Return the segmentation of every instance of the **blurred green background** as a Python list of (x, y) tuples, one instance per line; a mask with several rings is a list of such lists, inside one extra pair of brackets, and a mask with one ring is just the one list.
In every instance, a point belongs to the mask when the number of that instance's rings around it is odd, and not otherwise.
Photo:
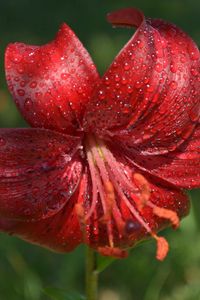
[[(7, 90), (5, 81), (3, 64), (5, 47), (9, 42), (20, 41), (32, 44), (44, 44), (53, 38), (61, 22), (67, 22), (74, 30), (91, 54), (101, 74), (103, 73), (119, 50), (132, 34), (132, 30), (119, 29), (114, 30), (106, 22), (105, 17), (106, 13), (121, 7), (135, 6), (143, 10), (147, 16), (163, 18), (173, 22), (180, 26), (191, 35), (200, 46), (200, 23), (199, 19), (200, 1), (196, 0), (160, 0), (152, 1), (86, 0), (43, 0), (30, 1), (26, 0), (0, 0), (0, 127), (15, 127), (26, 126), (16, 109)], [(190, 216), (183, 221), (180, 229), (174, 232), (170, 229), (165, 232), (171, 246), (171, 250), (166, 260), (162, 263), (157, 262), (155, 258), (155, 242), (148, 242), (131, 251), (129, 258), (117, 261), (101, 274), (100, 281), (100, 300), (196, 300), (200, 299), (200, 207), (199, 200), (200, 193), (197, 189), (191, 193), (192, 199), (192, 208)], [(15, 238), (1, 234), (0, 241), (0, 300), (45, 300), (50, 299), (42, 293), (44, 287), (52, 286), (70, 290), (74, 289), (83, 292), (84, 288), (84, 247), (78, 248), (75, 252), (65, 255), (59, 255), (26, 243)]]

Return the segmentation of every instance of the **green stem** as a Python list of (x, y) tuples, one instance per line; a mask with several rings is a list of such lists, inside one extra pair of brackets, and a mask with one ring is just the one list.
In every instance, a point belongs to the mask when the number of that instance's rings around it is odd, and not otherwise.
[(95, 251), (88, 247), (87, 246), (86, 253), (86, 292), (87, 300), (97, 300), (98, 281), (98, 272), (96, 268), (97, 266), (97, 255)]

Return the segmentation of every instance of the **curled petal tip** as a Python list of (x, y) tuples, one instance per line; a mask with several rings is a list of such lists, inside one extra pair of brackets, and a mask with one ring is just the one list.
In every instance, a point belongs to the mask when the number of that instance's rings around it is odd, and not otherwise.
[(126, 9), (121, 9), (107, 14), (107, 21), (113, 25), (124, 26), (128, 26), (133, 27), (131, 26), (138, 27), (139, 27), (144, 20), (144, 16), (142, 12), (139, 10), (135, 8), (124, 8)]

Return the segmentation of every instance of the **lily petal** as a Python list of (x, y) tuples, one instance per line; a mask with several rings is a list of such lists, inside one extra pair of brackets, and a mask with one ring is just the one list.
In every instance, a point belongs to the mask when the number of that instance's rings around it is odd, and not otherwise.
[(99, 76), (93, 63), (88, 53), (70, 28), (65, 24), (63, 24), (57, 34), (55, 40), (43, 46), (35, 46), (16, 43), (8, 45), (5, 56), (5, 64), (7, 81), (9, 89), (13, 96), (16, 103), (24, 117), (31, 126), (40, 128), (55, 129), (70, 134), (74, 134), (81, 125), (82, 115), (89, 100), (95, 84)]
[(31, 221), (32, 222), (15, 221), (3, 218), (0, 218), (0, 230), (7, 233), (11, 235), (15, 235), (31, 243), (39, 245), (58, 252), (65, 252), (72, 251), (75, 247), (79, 245), (82, 240), (82, 235), (79, 224), (78, 219), (74, 207), (77, 197), (77, 190), (70, 200), (58, 213), (44, 220), (40, 220), (35, 222)]
[(185, 141), (192, 133), (199, 119), (200, 113), (200, 99), (199, 95), (200, 83), (200, 56), (198, 48), (192, 40), (182, 31), (174, 25), (159, 20), (143, 20), (141, 13), (134, 9), (127, 9), (115, 12), (109, 15), (109, 20), (115, 25), (122, 25), (137, 26), (138, 28), (134, 35), (121, 51), (103, 77), (92, 100), (89, 104), (85, 117), (85, 127), (87, 131), (91, 131), (104, 138), (121, 141), (128, 147), (138, 147), (142, 153), (152, 153), (157, 154), (169, 152)]
[(5, 218), (25, 220), (37, 220), (49, 217), (62, 209), (76, 189), (80, 179), (82, 171), (82, 163), (77, 151), (80, 144), (80, 138), (65, 135), (48, 130), (42, 129), (0, 129), (0, 216)]
[(143, 166), (144, 170), (179, 187), (187, 189), (198, 188), (200, 185), (200, 125), (198, 125), (193, 134), (188, 141), (179, 146), (177, 150), (171, 153), (164, 155), (157, 156), (151, 155), (139, 156), (131, 157), (141, 166)]

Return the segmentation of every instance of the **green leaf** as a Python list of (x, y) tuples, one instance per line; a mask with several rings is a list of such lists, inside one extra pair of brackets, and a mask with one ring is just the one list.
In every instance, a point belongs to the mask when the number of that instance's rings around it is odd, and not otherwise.
[(69, 291), (56, 288), (49, 287), (44, 289), (44, 293), (50, 297), (50, 299), (55, 300), (86, 300), (86, 298), (78, 293)]
[(112, 257), (110, 257), (98, 255), (97, 262), (97, 272), (99, 272), (99, 273), (103, 271), (110, 265), (115, 261), (117, 260), (116, 258)]

